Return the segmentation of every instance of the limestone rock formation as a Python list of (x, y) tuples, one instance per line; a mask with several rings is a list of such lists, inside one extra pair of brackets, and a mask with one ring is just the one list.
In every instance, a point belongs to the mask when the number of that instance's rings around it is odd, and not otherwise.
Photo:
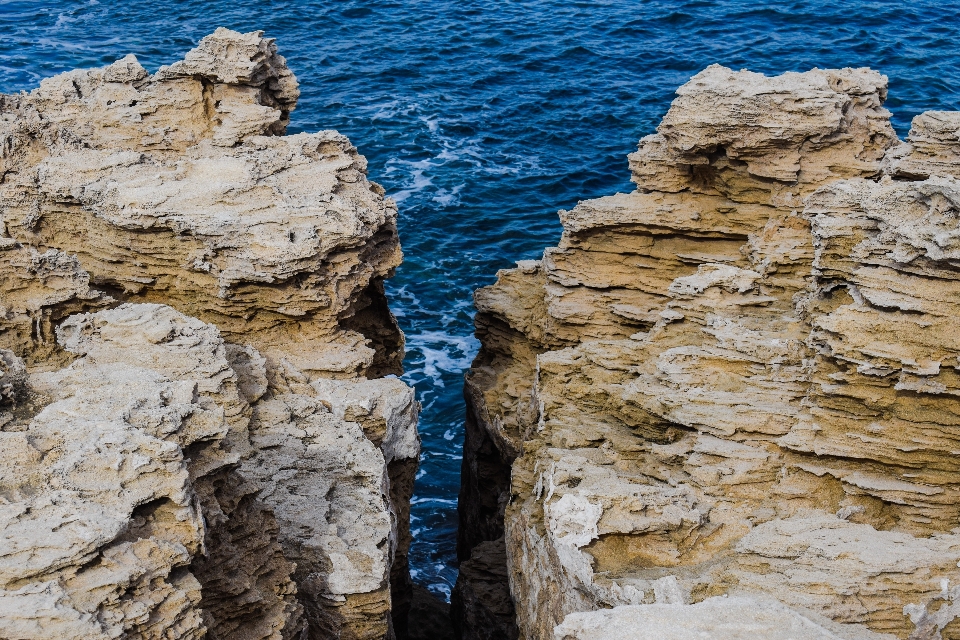
[(516, 611), (510, 596), (507, 574), (505, 540), (502, 536), (496, 540), (482, 542), (473, 549), (470, 558), (460, 563), (457, 583), (451, 595), (451, 617), (458, 637), (479, 638), (486, 640), (517, 640), (519, 633), (516, 622)]
[(784, 606), (774, 599), (740, 597), (712, 597), (692, 605), (672, 604), (627, 605), (595, 611), (570, 614), (555, 630), (555, 640), (605, 640), (612, 637), (630, 640), (740, 640), (747, 637), (760, 638), (767, 640), (819, 640), (845, 638), (851, 640), (869, 640), (879, 638), (876, 634), (843, 626), (811, 614), (801, 614)]
[[(344, 136), (332, 131), (281, 136), (297, 97), (296, 81), (270, 39), (220, 29), (181, 61), (150, 76), (131, 55), (103, 69), (76, 71), (47, 79), (31, 94), (3, 97), (0, 135), (5, 141), (2, 162), (5, 246), (15, 241), (43, 252), (54, 248), (77, 258), (93, 286), (119, 300), (165, 303), (215, 325), (232, 341), (252, 344), (265, 355), (287, 360), (301, 370), (345, 377), (365, 374), (377, 358), (382, 375), (399, 366), (402, 340), (389, 312), (367, 319), (360, 312), (384, 299), (381, 282), (401, 261), (395, 226), (396, 207), (379, 186), (365, 179), (366, 162)], [(378, 336), (379, 350), (367, 345), (363, 330)], [(310, 349), (316, 340), (330, 343), (327, 349)], [(386, 324), (392, 339), (374, 325)]]
[[(960, 280), (956, 238), (960, 227), (960, 114), (931, 111), (916, 118), (906, 143), (899, 143), (885, 110), (886, 78), (868, 69), (816, 70), (773, 77), (713, 65), (684, 84), (655, 134), (642, 139), (629, 164), (638, 190), (581, 203), (559, 215), (565, 231), (558, 246), (499, 274), (496, 285), (477, 291), (477, 334), (483, 345), (465, 382), (468, 412), (461, 495), (459, 553), (464, 563), (493, 563), (491, 542), (503, 537), (509, 583), (521, 638), (688, 638), (699, 637), (960, 638), (957, 582), (960, 578), (960, 485), (956, 473), (960, 355), (955, 288)], [(465, 572), (457, 590), (475, 593), (473, 573)], [(487, 600), (484, 611), (508, 605)]]
[(219, 29), (179, 61), (150, 75), (132, 55), (101, 69), (69, 72), (46, 80), (33, 92), (0, 96), (0, 462), (0, 636), (14, 638), (387, 638), (402, 634), (412, 595), (407, 560), (410, 497), (418, 460), (417, 405), (412, 390), (398, 379), (404, 339), (387, 305), (382, 282), (401, 261), (394, 204), (366, 175), (366, 162), (344, 136), (332, 131), (284, 136), (298, 94), (297, 83), (271, 38)]

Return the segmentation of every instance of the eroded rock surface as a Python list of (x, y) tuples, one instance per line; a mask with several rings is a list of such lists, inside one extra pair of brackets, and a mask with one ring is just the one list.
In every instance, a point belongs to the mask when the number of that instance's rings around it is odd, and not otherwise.
[(633, 640), (740, 640), (746, 637), (763, 638), (767, 640), (831, 640), (843, 638), (850, 640), (878, 640), (883, 637), (863, 630), (840, 625), (814, 615), (799, 613), (786, 607), (775, 600), (741, 597), (713, 597), (692, 605), (670, 604), (629, 605), (589, 612), (569, 614), (553, 634), (556, 640), (605, 640), (612, 637)]
[(410, 496), (418, 461), (417, 405), (411, 389), (390, 374), (400, 374), (404, 338), (387, 306), (382, 282), (400, 262), (395, 205), (366, 175), (366, 162), (346, 138), (335, 132), (283, 135), (298, 96), (297, 82), (270, 38), (218, 29), (181, 60), (150, 75), (132, 55), (104, 68), (71, 72), (45, 80), (33, 92), (0, 98), (0, 440), (0, 636), (14, 638), (390, 638), (404, 627), (412, 593), (407, 562)]
[[(466, 380), (468, 413), (461, 498), (460, 558), (465, 562), (504, 535), (509, 582), (522, 638), (836, 637), (959, 638), (955, 584), (960, 577), (960, 527), (955, 466), (960, 329), (952, 291), (960, 277), (955, 246), (960, 215), (958, 114), (932, 111), (916, 118), (906, 143), (898, 141), (885, 110), (886, 78), (868, 69), (821, 70), (770, 77), (713, 65), (684, 84), (656, 133), (643, 139), (629, 161), (637, 191), (588, 201), (560, 214), (564, 235), (542, 258), (499, 273), (496, 285), (477, 291), (477, 334), (483, 346)], [(469, 592), (469, 571), (458, 588)], [(488, 601), (485, 610), (507, 606)]]
[[(3, 97), (0, 133), (5, 141), (2, 160), (3, 246), (26, 245), (41, 253), (54, 249), (76, 257), (93, 286), (121, 301), (162, 302), (215, 325), (231, 341), (253, 345), (268, 358), (287, 359), (300, 370), (348, 377), (365, 374), (377, 355), (360, 332), (340, 325), (384, 297), (379, 283), (402, 259), (395, 230), (396, 207), (379, 186), (365, 179), (366, 162), (344, 136), (332, 131), (281, 136), (298, 94), (296, 82), (270, 38), (221, 30), (207, 38), (182, 61), (149, 75), (131, 55), (103, 69), (76, 71), (44, 80), (33, 93)], [(384, 306), (385, 323), (392, 329), (393, 340), (377, 335), (387, 351), (380, 358), (395, 362), (403, 340)], [(310, 348), (317, 340), (330, 344), (326, 350)], [(69, 293), (58, 281), (58, 298)]]

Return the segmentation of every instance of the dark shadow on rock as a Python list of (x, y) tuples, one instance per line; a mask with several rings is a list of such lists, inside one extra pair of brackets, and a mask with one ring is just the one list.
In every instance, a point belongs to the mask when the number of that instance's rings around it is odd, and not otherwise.
[(451, 597), (452, 619), (457, 640), (517, 640), (519, 636), (514, 605), (509, 589), (507, 574), (505, 542), (502, 537), (494, 541), (483, 542), (474, 547), (470, 559), (461, 563), (459, 575)]
[(450, 606), (421, 585), (414, 584), (409, 613), (407, 635), (401, 638), (398, 632), (398, 640), (454, 640), (454, 633), (450, 615)]

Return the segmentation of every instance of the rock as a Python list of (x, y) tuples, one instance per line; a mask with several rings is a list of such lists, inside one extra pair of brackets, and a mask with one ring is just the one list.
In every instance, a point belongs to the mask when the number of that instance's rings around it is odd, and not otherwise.
[(826, 638), (849, 640), (878, 640), (892, 637), (842, 627), (818, 616), (792, 610), (774, 600), (739, 597), (714, 597), (692, 605), (674, 604), (624, 605), (592, 612), (569, 614), (553, 633), (556, 640), (602, 640), (613, 637), (629, 640), (699, 640), (706, 637), (715, 640), (738, 640), (749, 634), (753, 637), (775, 640), (822, 640)]
[[(477, 291), (477, 335), (483, 345), (465, 383), (468, 411), (461, 491), (459, 552), (469, 585), (473, 552), (505, 535), (506, 571), (522, 638), (676, 637), (862, 637), (959, 638), (951, 584), (960, 578), (954, 465), (958, 355), (951, 284), (958, 280), (954, 248), (958, 214), (955, 114), (935, 112), (917, 116), (906, 146), (896, 139), (885, 108), (886, 78), (868, 69), (819, 70), (773, 77), (713, 65), (684, 84), (655, 135), (645, 137), (629, 160), (637, 191), (588, 201), (560, 214), (564, 235), (542, 258), (499, 273), (496, 285)], [(455, 619), (468, 619), (502, 603), (503, 584), (486, 596), (459, 599)]]
[(516, 622), (515, 608), (507, 585), (506, 554), (504, 539), (482, 542), (472, 549), (471, 559), (460, 563), (457, 581), (451, 596), (451, 609), (453, 616), (453, 625), (458, 638), (469, 639), (498, 640), (502, 639), (515, 640), (519, 637)]
[(34, 92), (0, 97), (0, 173), (0, 288), (0, 453), (0, 636), (23, 638), (390, 638), (408, 616), (412, 595), (408, 564), (410, 499), (419, 459), (418, 402), (400, 379), (404, 340), (386, 301), (382, 282), (401, 261), (394, 204), (366, 175), (366, 162), (345, 137), (333, 131), (284, 136), (298, 94), (297, 83), (271, 38), (219, 29), (180, 60), (149, 75), (132, 55), (104, 68), (71, 72), (44, 80)]
[(908, 180), (923, 180), (932, 176), (950, 176), (956, 174), (956, 168), (960, 161), (960, 112), (930, 111), (914, 117), (906, 142), (889, 151), (885, 160), (885, 173), (897, 178)]
[(26, 368), (23, 362), (9, 350), (0, 350), (0, 406), (4, 409), (13, 409), (25, 395), (26, 373)]
[(408, 640), (453, 640), (454, 634), (450, 618), (450, 606), (424, 587), (416, 584), (413, 587), (413, 593), (410, 611), (410, 622), (407, 636)]
[[(148, 77), (132, 55), (104, 69), (71, 72), (45, 80), (30, 94), (4, 97), (0, 135), (10, 141), (2, 156), (3, 237), (43, 251), (54, 249), (73, 256), (89, 281), (118, 300), (163, 303), (217, 326), (228, 340), (253, 346), (273, 361), (285, 359), (301, 371), (344, 377), (363, 375), (377, 362), (377, 375), (397, 373), (403, 338), (385, 304), (381, 282), (402, 260), (395, 229), (396, 207), (379, 186), (365, 179), (366, 162), (344, 136), (333, 131), (281, 136), (297, 97), (296, 82), (271, 39), (222, 29), (204, 39), (185, 59)], [(372, 348), (355, 327), (373, 332)], [(86, 296), (81, 277), (73, 297)], [(316, 342), (330, 343), (327, 349), (310, 348)]]
[(257, 497), (260, 487), (230, 468), (196, 482), (197, 498), (206, 521), (205, 553), (194, 557), (191, 568), (202, 584), (202, 599), (200, 604), (208, 631), (207, 638), (229, 638), (239, 637), (299, 639), (307, 628), (302, 605), (296, 598), (298, 591), (294, 573), (295, 565), (288, 560), (279, 541), (280, 533), (276, 515)]
[(11, 244), (5, 249), (0, 249), (0, 288), (4, 293), (0, 306), (0, 347), (16, 353), (32, 366), (50, 368), (67, 364), (72, 359), (71, 355), (57, 348), (55, 328), (70, 314), (102, 308), (112, 302), (112, 298), (90, 287), (90, 276), (81, 266), (76, 257), (52, 248), (41, 253), (32, 247), (23, 246), (10, 238)]
[[(236, 392), (234, 375), (223, 355), (223, 342), (216, 329), (161, 305), (124, 305), (113, 310), (70, 318), (60, 332), (63, 345), (82, 357), (63, 370), (29, 375), (30, 391), (47, 404), (29, 423), (5, 425), (2, 481), (6, 502), (0, 558), (4, 598), (20, 613), (3, 617), (3, 636), (25, 638), (163, 637), (172, 632), (184, 638), (219, 637), (221, 625), (241, 629), (251, 637), (294, 637), (302, 623), (288, 564), (274, 545), (272, 574), (257, 587), (259, 616), (247, 626), (214, 607), (201, 607), (212, 593), (191, 564), (195, 559), (222, 554), (220, 525), (211, 509), (202, 509), (198, 494), (238, 458), (229, 440), (243, 425), (243, 406)], [(257, 549), (245, 562), (270, 563), (270, 556)], [(231, 595), (249, 600), (250, 588)], [(264, 626), (268, 632), (253, 636), (251, 629)]]
[(410, 530), (410, 507), (419, 461), (420, 442), (417, 426), (420, 405), (415, 399), (414, 390), (398, 379), (394, 377), (371, 380), (350, 381), (315, 379), (312, 384), (313, 389), (336, 417), (359, 424), (366, 438), (379, 447), (386, 465), (389, 489), (389, 500), (396, 540), (392, 548), (390, 579), (392, 587), (392, 602), (391, 617), (395, 633), (400, 640), (404, 638), (415, 586), (410, 579), (408, 553), (412, 538)]
[[(389, 627), (391, 565), (396, 555), (406, 556), (406, 548), (399, 548), (401, 541), (409, 546), (409, 512), (407, 506), (403, 524), (391, 499), (391, 480), (384, 453), (365, 435), (360, 423), (346, 420), (331, 409), (320, 394), (278, 393), (256, 403), (250, 430), (255, 453), (240, 466), (244, 476), (252, 478), (262, 487), (261, 499), (275, 511), (281, 528), (279, 538), (287, 557), (298, 566), (295, 574), (311, 624), (311, 633), (318, 637), (383, 638)], [(410, 390), (396, 379), (395, 384), (378, 387), (383, 396), (361, 396), (375, 381), (338, 384), (370, 405), (399, 404), (389, 393), (398, 393), (412, 405), (404, 415), (408, 422), (393, 426), (413, 433), (413, 454), (419, 453), (416, 427), (417, 409)]]

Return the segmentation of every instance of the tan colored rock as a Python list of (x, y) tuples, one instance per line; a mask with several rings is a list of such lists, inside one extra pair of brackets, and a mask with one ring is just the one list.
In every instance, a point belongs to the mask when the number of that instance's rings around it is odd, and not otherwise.
[(23, 362), (10, 351), (3, 349), (0, 353), (0, 405), (6, 412), (17, 406), (18, 402), (22, 400), (26, 390), (26, 368)]
[(860, 630), (846, 629), (818, 616), (791, 610), (774, 600), (739, 597), (714, 597), (693, 605), (657, 604), (641, 606), (623, 606), (591, 612), (570, 614), (554, 631), (555, 640), (601, 640), (612, 637), (628, 640), (699, 640), (703, 638), (718, 640), (738, 640), (747, 636), (775, 640), (877, 640), (888, 637)]
[[(129, 449), (131, 472), (147, 493), (131, 492), (133, 479), (120, 476), (124, 491), (96, 482), (106, 494), (89, 496), (91, 514), (83, 526), (106, 530), (77, 551), (77, 541), (56, 542), (48, 555), (38, 555), (36, 534), (64, 518), (40, 510), (32, 502), (13, 513), (4, 536), (14, 547), (4, 555), (26, 575), (6, 581), (7, 587), (36, 584), (38, 572), (69, 563), (88, 564), (91, 553), (148, 525), (154, 519), (180, 521), (179, 555), (166, 558), (153, 572), (190, 566), (196, 594), (177, 616), (192, 616), (198, 638), (207, 630), (214, 637), (298, 637), (302, 610), (294, 596), (299, 592), (312, 637), (386, 638), (390, 631), (391, 568), (400, 550), (400, 530), (405, 527), (391, 498), (387, 461), (378, 446), (365, 436), (361, 424), (336, 416), (321, 392), (308, 395), (271, 391), (250, 408), (240, 394), (240, 381), (227, 359), (227, 349), (215, 328), (161, 305), (124, 305), (108, 311), (71, 317), (58, 329), (62, 345), (82, 358), (63, 371), (30, 376), (31, 394), (52, 401), (27, 428), (14, 423), (5, 428), (39, 451), (30, 458), (9, 458), (19, 449), (12, 445), (6, 449), (11, 475), (21, 467), (41, 467), (39, 459), (50, 446), (34, 444), (46, 436), (40, 422), (54, 409), (75, 419), (86, 414), (88, 426), (116, 414), (124, 419), (113, 431), (89, 440), (94, 448), (101, 441), (135, 438)], [(398, 380), (330, 381), (355, 412), (392, 437), (380, 440), (395, 462), (403, 463), (420, 452), (416, 430), (417, 406), (411, 390)], [(164, 455), (181, 463), (170, 489), (153, 474), (152, 459)], [(90, 437), (57, 433), (53, 436), (70, 459), (82, 460), (90, 454), (70, 449), (72, 441)], [(26, 491), (49, 482), (41, 477), (16, 480), (14, 474), (5, 481), (7, 490)], [(164, 610), (155, 613), (161, 633), (182, 627), (183, 621)], [(136, 443), (138, 437), (166, 438), (170, 445), (154, 451)], [(36, 559), (37, 570), (23, 566), (22, 553)], [(159, 386), (152, 397), (139, 390), (150, 382)], [(27, 524), (15, 517), (25, 509), (34, 514)], [(116, 507), (107, 499), (115, 493), (126, 498)], [(10, 355), (7, 371), (23, 371)], [(141, 571), (134, 557), (126, 571)], [(85, 472), (100, 478), (101, 466)], [(77, 597), (88, 597), (81, 581)], [(73, 402), (62, 408), (61, 396)], [(99, 464), (94, 457), (83, 466)]]
[[(383, 300), (382, 281), (402, 260), (395, 229), (396, 208), (379, 187), (365, 179), (366, 162), (344, 136), (332, 131), (282, 136), (297, 96), (296, 82), (271, 39), (219, 29), (182, 60), (149, 77), (132, 55), (103, 69), (70, 72), (46, 80), (30, 94), (4, 97), (0, 134), (10, 140), (2, 159), (5, 243), (18, 242), (45, 251), (51, 248), (76, 256), (94, 286), (120, 300), (164, 303), (217, 326), (228, 339), (251, 343), (273, 360), (288, 359), (297, 369), (349, 377), (366, 373), (377, 359), (398, 365), (403, 339)], [(380, 305), (380, 315), (362, 317), (363, 308)], [(367, 347), (363, 330), (375, 335), (376, 347)], [(308, 348), (319, 340), (331, 345), (326, 350)]]
[[(410, 494), (405, 495), (406, 504), (396, 504), (391, 495), (392, 484), (403, 483), (403, 477), (391, 477), (388, 462), (402, 465), (404, 460), (416, 460), (419, 452), (416, 424), (418, 408), (411, 389), (398, 380), (335, 381), (335, 395), (319, 380), (315, 394), (273, 392), (255, 405), (250, 438), (256, 453), (242, 463), (241, 472), (262, 486), (261, 498), (277, 514), (285, 556), (298, 565), (295, 575), (310, 622), (310, 637), (383, 638), (389, 633), (391, 605), (391, 569), (398, 555), (405, 568), (406, 549), (409, 545), (409, 510), (400, 515), (397, 509), (408, 509)], [(366, 425), (380, 421), (388, 424), (384, 430), (395, 437), (376, 443), (364, 433), (377, 428)], [(397, 449), (395, 443), (406, 440), (407, 449)], [(408, 470), (412, 480), (416, 465)], [(350, 417), (344, 418), (344, 406)]]
[(408, 565), (409, 505), (419, 454), (415, 395), (400, 379), (404, 339), (386, 302), (382, 281), (400, 262), (395, 205), (366, 175), (366, 160), (337, 132), (283, 135), (298, 96), (297, 82), (271, 39), (219, 28), (182, 59), (149, 75), (132, 55), (102, 69), (74, 71), (44, 80), (34, 92), (0, 97), (0, 174), (0, 433), (9, 443), (0, 449), (2, 527), (0, 563), (7, 562), (10, 575), (0, 579), (0, 636), (86, 638), (388, 638), (405, 625), (412, 594)]
[[(886, 97), (886, 78), (868, 69), (815, 70), (772, 77), (746, 71), (735, 72), (719, 65), (711, 65), (677, 90), (677, 97), (658, 128), (669, 158), (674, 160), (689, 159), (691, 167), (716, 165), (720, 172), (740, 173), (737, 167), (753, 178), (766, 178), (787, 184), (810, 185), (827, 180), (874, 173), (885, 149), (896, 139), (888, 120), (889, 115), (881, 106)], [(722, 150), (731, 166), (727, 168), (705, 156)], [(636, 157), (641, 163), (645, 156), (643, 143)]]
[(932, 176), (947, 176), (956, 175), (957, 167), (960, 162), (960, 113), (945, 111), (929, 111), (916, 116), (913, 120), (906, 142), (889, 152), (885, 160), (885, 172), (894, 177), (907, 180), (922, 180)]
[(459, 564), (457, 582), (451, 596), (451, 609), (453, 625), (459, 638), (463, 640), (517, 640), (519, 633), (516, 621), (516, 611), (509, 593), (507, 578), (505, 540), (501, 539), (483, 542), (472, 548), (470, 559)]
[(5, 247), (0, 247), (0, 290), (4, 291), (0, 303), (0, 348), (8, 349), (22, 357), (33, 367), (49, 367), (62, 366), (70, 361), (70, 355), (57, 349), (55, 327), (70, 314), (103, 307), (114, 300), (89, 286), (89, 274), (83, 270), (76, 257), (52, 248), (42, 253), (31, 247), (21, 246), (11, 239)]
[(461, 507), (460, 557), (505, 533), (510, 586), (522, 638), (758, 636), (959, 638), (951, 584), (960, 579), (953, 466), (958, 326), (950, 292), (957, 275), (954, 246), (959, 210), (950, 128), (956, 114), (932, 113), (915, 118), (908, 148), (898, 144), (885, 109), (886, 78), (867, 69), (822, 70), (772, 77), (713, 66), (683, 86), (655, 135), (646, 137), (629, 160), (638, 191), (585, 202), (560, 215), (565, 230), (558, 247), (498, 275), (498, 283), (476, 293), (481, 350), (465, 381), (468, 411)]
[[(126, 305), (96, 314), (71, 317), (60, 330), (62, 345), (81, 357), (64, 370), (29, 375), (30, 393), (46, 405), (29, 423), (15, 421), (4, 426), (3, 468), (4, 508), (0, 577), (11, 614), (3, 616), (3, 636), (25, 638), (168, 637), (171, 632), (185, 638), (220, 637), (218, 624), (230, 622), (200, 608), (206, 594), (192, 561), (218, 551), (218, 524), (211, 509), (202, 507), (198, 492), (239, 458), (230, 438), (245, 427), (245, 406), (236, 393), (235, 377), (226, 360), (223, 342), (216, 329), (161, 305)], [(276, 546), (265, 550), (273, 553), (276, 574), (257, 590), (261, 615), (247, 637), (292, 639), (302, 625), (289, 566)], [(266, 623), (258, 635), (251, 632)]]

